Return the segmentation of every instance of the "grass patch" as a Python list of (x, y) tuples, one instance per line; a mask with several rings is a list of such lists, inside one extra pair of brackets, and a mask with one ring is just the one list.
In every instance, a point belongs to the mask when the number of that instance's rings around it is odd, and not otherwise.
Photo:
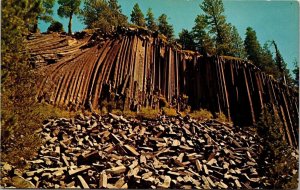
[(160, 110), (154, 109), (153, 109), (150, 107), (143, 108), (145, 107), (141, 108), (140, 112), (138, 114), (137, 112), (137, 117), (143, 119), (156, 119), (160, 114)]
[(220, 122), (229, 122), (229, 120), (225, 115), (223, 112), (220, 112), (216, 113), (216, 120)]
[(117, 109), (114, 109), (110, 112), (116, 115), (123, 115), (123, 112), (121, 110)]
[(165, 113), (165, 115), (173, 117), (178, 115), (177, 114), (177, 113), (175, 109), (174, 108), (170, 108), (164, 107), (162, 108), (164, 113)]
[(189, 114), (192, 118), (200, 120), (208, 120), (213, 118), (213, 117), (212, 113), (205, 109), (201, 109), (199, 110), (193, 111), (193, 112)]
[(136, 118), (137, 117), (137, 113), (133, 111), (129, 110), (124, 110), (123, 112), (123, 116), (125, 116), (131, 118)]

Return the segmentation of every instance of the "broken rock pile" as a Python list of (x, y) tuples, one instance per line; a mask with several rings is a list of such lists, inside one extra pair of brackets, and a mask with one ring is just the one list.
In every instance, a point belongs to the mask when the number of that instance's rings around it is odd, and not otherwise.
[(40, 133), (45, 142), (41, 147), (35, 160), (28, 161), (31, 165), (31, 169), (22, 175), (37, 188), (71, 188), (75, 187), (84, 188), (199, 188), (203, 189), (232, 188), (254, 188), (260, 186), (260, 178), (257, 172), (257, 158), (258, 140), (256, 136), (242, 129), (235, 128), (229, 125), (214, 121), (200, 122), (189, 118), (161, 116), (155, 120), (146, 120), (128, 119), (112, 114), (101, 116), (94, 114), (90, 116), (79, 115), (71, 119), (49, 119)]

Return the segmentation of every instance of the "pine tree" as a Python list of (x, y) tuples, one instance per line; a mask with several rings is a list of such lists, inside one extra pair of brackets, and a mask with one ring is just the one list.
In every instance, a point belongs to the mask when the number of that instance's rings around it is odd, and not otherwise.
[(117, 0), (109, 0), (108, 3), (109, 8), (110, 8), (111, 13), (110, 20), (111, 18), (110, 24), (112, 24), (113, 28), (114, 28), (118, 26), (126, 26), (127, 24), (127, 16), (126, 16), (123, 14), (122, 13), (121, 6), (119, 5)]
[(273, 76), (273, 78), (277, 80), (279, 78), (280, 74), (276, 66), (276, 64), (273, 58), (273, 56), (271, 50), (269, 48), (269, 44), (266, 42), (261, 50), (260, 55), (260, 63), (262, 63), (261, 66), (260, 65), (262, 71), (268, 74)]
[[(283, 135), (281, 131), (283, 129), (283, 125), (280, 120), (278, 115), (269, 105), (263, 109), (260, 119), (256, 125), (257, 129), (257, 133), (261, 140), (261, 148), (258, 153), (260, 158), (258, 161), (258, 172), (263, 175), (268, 177), (263, 179), (263, 183), (268, 184), (268, 185), (261, 188), (276, 189), (287, 189), (296, 188), (298, 184), (297, 183), (291, 183), (294, 177), (297, 179), (297, 173), (293, 175), (293, 170), (298, 169), (298, 159), (292, 156), (293, 149), (283, 140)], [(289, 176), (293, 176), (292, 178)]]
[[(26, 160), (31, 156), (28, 151), (33, 151), (37, 147), (38, 139), (32, 132), (39, 126), (38, 123), (39, 116), (34, 112), (36, 108), (35, 95), (36, 90), (35, 85), (38, 75), (32, 71), (32, 67), (28, 61), (28, 56), (26, 53), (26, 47), (25, 38), (29, 33), (29, 29), (34, 25), (36, 17), (39, 13), (35, 12), (37, 3), (36, 5), (30, 0), (6, 0), (1, 2), (1, 16), (2, 14), (1, 30), (2, 34), (1, 39), (1, 103), (1, 150), (3, 150), (1, 154), (3, 160), (17, 163), (22, 155)], [(22, 151), (20, 151), (20, 147), (23, 147)], [(23, 138), (19, 138), (22, 134)]]
[(194, 42), (192, 33), (190, 32), (186, 29), (182, 29), (182, 30), (179, 34), (179, 39), (176, 41), (182, 45), (182, 49), (191, 50), (195, 50), (195, 44)]
[(209, 34), (213, 35), (213, 39), (215, 43), (216, 54), (220, 55), (224, 55), (228, 54), (231, 50), (231, 45), (230, 47), (231, 42), (230, 31), (231, 30), (230, 25), (226, 23), (226, 18), (224, 14), (224, 9), (222, 0), (204, 0), (200, 7), (204, 12), (205, 13), (204, 17), (204, 21), (207, 25), (209, 29)]
[(145, 18), (146, 22), (146, 25), (149, 30), (156, 31), (158, 30), (158, 27), (155, 21), (154, 15), (151, 8), (149, 8), (147, 12), (146, 19)]
[(280, 77), (277, 79), (287, 85), (291, 86), (292, 84), (292, 80), (288, 68), (287, 70), (287, 65), (283, 59), (283, 58), (279, 50), (275, 41), (273, 40), (272, 42), (275, 48), (275, 61), (277, 68), (280, 73)]
[(242, 38), (240, 36), (235, 26), (231, 26), (231, 45), (232, 45), (230, 54), (233, 56), (238, 57), (244, 59), (246, 58), (246, 54), (245, 49)]
[(87, 28), (91, 29), (94, 28), (99, 28), (103, 30), (104, 31), (108, 31), (110, 30), (110, 26), (108, 18), (105, 18), (109, 15), (110, 11), (108, 5), (108, 3), (104, 0), (88, 0), (84, 2), (84, 6), (80, 17), (83, 21)]
[(139, 26), (140, 26), (144, 27), (145, 25), (145, 20), (144, 15), (141, 10), (138, 4), (139, 3), (136, 3), (133, 8), (132, 12), (130, 16), (131, 16), (131, 22), (136, 25)]
[(56, 0), (34, 0), (36, 1), (38, 5), (34, 11), (38, 13), (39, 13), (34, 21), (34, 25), (32, 30), (33, 32), (37, 32), (38, 26), (38, 20), (42, 20), (46, 22), (52, 22), (53, 20), (52, 16), (53, 12), (53, 8), (55, 1)]
[(81, 14), (81, 18), (86, 26), (91, 29), (92, 28), (100, 28), (102, 31), (107, 32), (113, 31), (117, 26), (126, 26), (127, 24), (127, 17), (121, 13), (121, 8), (116, 1), (111, 1), (110, 4), (107, 1), (103, 0), (88, 0), (84, 2), (84, 6), (82, 11)]
[(167, 20), (167, 15), (165, 14), (163, 14), (158, 17), (158, 29), (161, 34), (165, 35), (168, 39), (168, 40), (172, 40), (174, 36), (174, 31), (173, 26), (169, 24)]
[(192, 32), (196, 48), (196, 50), (203, 54), (207, 54), (205, 53), (211, 54), (215, 54), (215, 51), (213, 42), (207, 31), (207, 24), (204, 15), (198, 15), (195, 20), (195, 25), (192, 30)]
[(247, 56), (248, 60), (252, 61), (255, 65), (261, 68), (262, 67), (261, 56), (261, 49), (262, 49), (257, 39), (256, 32), (250, 27), (249, 26), (246, 30), (246, 36), (244, 41), (245, 49), (247, 53)]
[(57, 12), (60, 17), (64, 17), (69, 18), (68, 30), (68, 34), (71, 35), (72, 33), (72, 20), (74, 15), (78, 15), (80, 12), (80, 8), (81, 0), (58, 0), (58, 4), (60, 5), (57, 11)]

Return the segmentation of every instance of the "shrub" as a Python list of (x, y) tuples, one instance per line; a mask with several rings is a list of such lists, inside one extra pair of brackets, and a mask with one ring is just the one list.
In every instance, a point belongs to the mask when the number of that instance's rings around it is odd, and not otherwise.
[(57, 21), (53, 21), (49, 27), (48, 26), (47, 32), (64, 32), (63, 24)]
[(123, 112), (123, 116), (130, 117), (128, 118), (133, 118), (137, 117), (137, 113), (133, 111), (129, 110), (124, 110)]
[(219, 112), (217, 113), (216, 114), (216, 120), (220, 121), (221, 122), (228, 122), (229, 120), (228, 119), (223, 112)]
[[(72, 112), (66, 111), (48, 104), (42, 103), (33, 105), (31, 106), (35, 109), (32, 109), (30, 114), (31, 118), (25, 118), (23, 122), (20, 117), (20, 115), (13, 115), (14, 121), (14, 125), (9, 125), (6, 123), (2, 127), (1, 132), (1, 138), (2, 154), (1, 154), (3, 161), (6, 161), (21, 168), (25, 166), (21, 159), (29, 159), (33, 157), (40, 145), (42, 141), (38, 135), (32, 132), (41, 128), (41, 124), (45, 119), (54, 118), (62, 118), (60, 117), (69, 118), (73, 117), (80, 112)], [(8, 112), (6, 111), (3, 113), (8, 114)]]
[[(258, 167), (258, 172), (268, 177), (262, 182), (269, 185), (265, 188), (280, 189), (289, 189), (293, 188), (296, 189), (298, 185), (297, 178), (297, 172), (293, 175), (293, 170), (298, 170), (298, 155), (296, 155), (295, 150), (286, 143), (283, 139), (283, 134), (279, 131), (283, 126), (280, 120), (278, 115), (269, 108), (265, 108), (262, 113), (260, 119), (256, 125), (257, 129), (258, 136), (260, 137), (261, 148), (258, 153), (259, 153), (260, 158), (258, 161), (259, 169)], [(291, 155), (294, 154), (294, 156)]]
[(174, 108), (170, 108), (164, 107), (163, 110), (167, 116), (177, 116), (177, 113), (175, 109)]
[(122, 115), (122, 111), (119, 109), (114, 109), (110, 112), (116, 115), (120, 115), (118, 116)]
[(197, 111), (192, 111), (194, 112), (190, 113), (190, 116), (194, 118), (194, 119), (205, 120), (212, 119), (213, 117), (212, 113), (205, 109), (201, 109)]
[(146, 119), (155, 119), (160, 115), (160, 111), (156, 109), (152, 109), (151, 107), (145, 107), (147, 108), (142, 107), (139, 113), (137, 113), (137, 117), (139, 118)]

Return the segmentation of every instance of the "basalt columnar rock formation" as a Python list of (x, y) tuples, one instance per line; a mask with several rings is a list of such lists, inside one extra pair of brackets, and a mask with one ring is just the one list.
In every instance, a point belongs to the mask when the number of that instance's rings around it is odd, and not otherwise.
[(222, 112), (236, 124), (240, 126), (251, 125), (257, 122), (263, 108), (269, 105), (280, 118), (284, 125), (282, 131), (285, 135), (284, 137), (290, 145), (298, 146), (298, 92), (272, 79), (272, 77), (262, 72), (254, 65), (245, 61), (231, 57), (204, 56), (193, 52), (181, 50), (180, 45), (169, 45), (164, 38), (155, 33), (140, 29), (126, 29), (122, 28), (111, 34), (105, 34), (98, 32), (90, 33), (86, 31), (77, 34), (72, 37), (54, 33), (50, 34), (32, 35), (28, 40), (29, 50), (32, 56), (32, 62), (45, 74), (38, 85), (38, 101), (43, 100), (52, 104), (70, 109), (84, 108), (89, 109), (99, 109), (102, 103), (111, 101), (116, 103), (121, 109), (131, 109), (135, 110), (144, 107), (159, 108), (162, 98), (178, 109), (184, 109), (188, 104), (194, 109), (204, 108), (214, 113)]

